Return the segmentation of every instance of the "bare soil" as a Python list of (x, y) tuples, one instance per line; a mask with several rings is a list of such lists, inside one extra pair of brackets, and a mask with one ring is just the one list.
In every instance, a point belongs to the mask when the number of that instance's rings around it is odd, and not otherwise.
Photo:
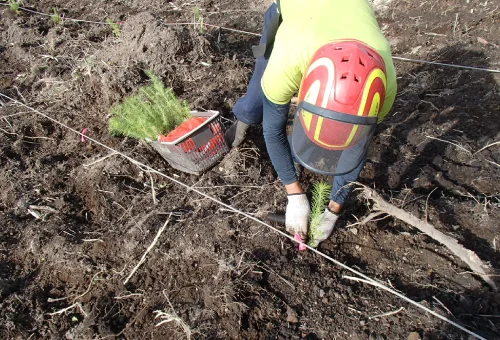
[[(194, 339), (462, 339), (472, 337), (378, 289), (342, 279), (348, 272), (309, 252), (298, 253), (294, 244), (263, 226), (223, 209), (218, 205), (144, 170), (88, 141), (83, 144), (76, 134), (15, 104), (1, 100), (0, 118), (0, 337), (4, 339), (181, 339), (187, 336), (177, 320), (156, 327), (155, 310), (174, 314), (188, 326)], [(25, 12), (18, 15), (0, 5), (0, 92), (21, 101), (78, 130), (88, 129), (90, 136), (252, 215), (284, 210), (286, 198), (267, 155), (260, 127), (252, 127), (248, 140), (202, 177), (184, 174), (170, 168), (145, 142), (108, 136), (109, 108), (148, 81), (144, 70), (152, 70), (196, 109), (216, 109), (230, 120), (233, 103), (244, 93), (254, 64), (250, 48), (259, 37), (207, 27), (167, 24), (175, 22), (193, 22), (193, 7), (199, 7), (206, 23), (259, 33), (267, 3), (255, 0), (237, 1), (78, 1), (23, 1), (26, 8), (50, 14), (55, 6), (64, 17), (103, 22), (107, 18), (121, 22), (121, 36), (115, 36), (108, 25), (69, 22), (55, 24), (47, 17)], [(497, 272), (500, 268), (500, 154), (498, 144), (475, 154), (484, 146), (500, 140), (500, 75), (492, 73), (396, 61), (399, 89), (393, 116), (380, 126), (360, 181), (375, 188), (394, 204), (430, 222), (475, 252)], [(500, 293), (493, 291), (444, 247), (400, 221), (389, 218), (354, 227), (346, 227), (369, 213), (369, 206), (354, 192), (332, 237), (321, 245), (319, 250), (391, 286), (417, 301), (489, 339), (500, 339)], [(379, 12), (380, 23), (398, 56), (500, 70), (500, 10), (497, 1), (449, 0), (420, 2), (395, 1)], [(127, 285), (122, 283), (172, 212), (173, 219), (146, 260)], [(304, 172), (304, 184), (322, 177)], [(405, 307), (395, 315), (372, 317)], [(158, 203), (154, 205), (151, 183)]]

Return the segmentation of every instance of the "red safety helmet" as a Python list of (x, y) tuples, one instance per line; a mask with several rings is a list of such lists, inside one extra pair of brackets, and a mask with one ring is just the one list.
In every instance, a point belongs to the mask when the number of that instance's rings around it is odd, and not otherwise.
[(384, 61), (380, 54), (365, 44), (355, 40), (333, 41), (321, 47), (313, 56), (302, 79), (298, 99), (299, 104), (295, 119), (292, 135), (292, 149), (299, 162), (312, 171), (332, 175), (348, 173), (357, 167), (364, 157), (377, 122), (377, 117), (384, 103), (386, 91), (386, 70)]

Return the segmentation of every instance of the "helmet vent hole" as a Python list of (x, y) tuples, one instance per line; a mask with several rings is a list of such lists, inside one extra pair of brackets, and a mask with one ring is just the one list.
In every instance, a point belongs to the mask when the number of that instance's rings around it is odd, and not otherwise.
[(341, 80), (346, 79), (347, 79), (347, 78), (349, 74), (348, 71), (347, 73), (343, 73), (340, 78)]
[(343, 48), (338, 46), (334, 48), (336, 49), (334, 50), (342, 50)]
[(349, 62), (350, 58), (349, 56), (344, 56), (341, 61), (342, 62)]
[(361, 58), (359, 60), (359, 64), (364, 67), (365, 67), (365, 64)]
[(371, 53), (367, 51), (368, 56), (372, 58), (374, 58), (372, 54)]
[(360, 78), (358, 78), (355, 74), (354, 77), (354, 81), (359, 83), (360, 82)]

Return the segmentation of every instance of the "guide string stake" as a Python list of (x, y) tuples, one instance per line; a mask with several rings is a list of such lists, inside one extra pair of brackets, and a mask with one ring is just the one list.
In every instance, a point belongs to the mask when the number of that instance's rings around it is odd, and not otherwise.
[[(163, 173), (145, 164), (140, 162), (129, 156), (95, 139), (85, 135), (81, 132), (27, 105), (1, 93), (0, 95), (16, 104), (28, 109), (36, 114), (49, 120), (75, 133), (81, 137), (83, 136), (87, 139), (102, 147), (118, 154), (141, 168), (146, 169), (151, 173), (154, 173), (167, 179), (183, 187), (189, 191), (193, 191), (202, 196), (238, 214), (246, 217), (274, 231), (282, 236), (287, 238), (293, 242), (300, 244), (294, 237), (266, 223), (250, 214), (233, 207), (185, 183)], [(430, 309), (387, 286), (354, 269), (306, 244), (301, 243), (306, 248), (340, 267), (353, 273), (362, 278), (375, 284), (382, 289), (417, 307), (451, 325), (463, 331), (468, 334), (476, 337), (481, 340), (488, 340), (473, 332), (461, 325)]]

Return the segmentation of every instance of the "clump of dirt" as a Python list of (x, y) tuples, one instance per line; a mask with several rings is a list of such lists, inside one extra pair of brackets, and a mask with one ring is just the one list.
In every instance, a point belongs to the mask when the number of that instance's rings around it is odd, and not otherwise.
[[(353, 338), (358, 339), (468, 339), (466, 334), (373, 287), (342, 278), (349, 273), (310, 252), (298, 253), (295, 245), (275, 233), (130, 162), (89, 140), (83, 143), (76, 134), (19, 106), (2, 100), (0, 110), (0, 168), (0, 325), (1, 338), (143, 338), (145, 333), (157, 338), (252, 339), (272, 338), (285, 339)], [(3, 5), (0, 12), (0, 92), (20, 100), (79, 131), (86, 127), (90, 136), (236, 208), (256, 216), (284, 210), (286, 198), (265, 149), (261, 126), (252, 127), (247, 141), (208, 172), (200, 176), (187, 175), (170, 168), (146, 143), (107, 135), (109, 108), (147, 82), (146, 70), (152, 70), (196, 109), (216, 109), (228, 120), (235, 101), (244, 94), (253, 66), (250, 46), (259, 42), (257, 36), (193, 25), (194, 3), (150, 1), (118, 2), (111, 9), (104, 1), (82, 2), (70, 8), (64, 1), (38, 1), (32, 9), (49, 13), (54, 6), (67, 18), (120, 22), (120, 37), (114, 35), (109, 25), (69, 22), (57, 26), (48, 18), (25, 12), (16, 16)], [(499, 77), (491, 73), (396, 61), (399, 90), (392, 117), (380, 125), (360, 181), (374, 187), (394, 204), (429, 222), (473, 251), (496, 272), (500, 267), (498, 251), (500, 210), (500, 177), (498, 145), (500, 124), (495, 115), (500, 107)], [(351, 225), (369, 213), (369, 206), (354, 192), (332, 237), (320, 245), (320, 251), (388, 284), (413, 299), (488, 338), (496, 338), (500, 324), (496, 315), (500, 305), (500, 297), (443, 247), (400, 221), (388, 218), (362, 225)], [(500, 62), (498, 51), (499, 15), (493, 3), (450, 1), (442, 4), (381, 1), (380, 23), (398, 56), (496, 69)], [(196, 7), (206, 23), (259, 33), (267, 4), (254, 0), (235, 3), (197, 2)], [(124, 281), (169, 218), (168, 225), (148, 257), (126, 285)], [(302, 180), (307, 188), (322, 177), (304, 171)], [(174, 320), (156, 327), (158, 310)]]

